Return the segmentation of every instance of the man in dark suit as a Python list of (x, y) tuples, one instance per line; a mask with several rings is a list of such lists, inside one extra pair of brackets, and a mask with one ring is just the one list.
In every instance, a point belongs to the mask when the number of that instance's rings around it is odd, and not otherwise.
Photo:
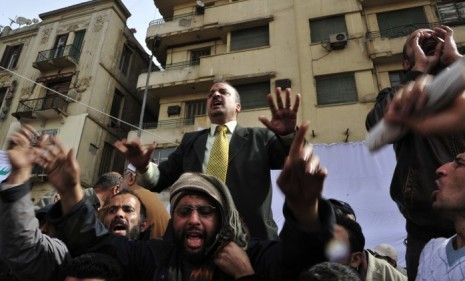
[(270, 169), (281, 169), (290, 147), (296, 127), (296, 119), (301, 95), (296, 95), (294, 106), (291, 105), (291, 94), (290, 89), (283, 90), (276, 88), (276, 106), (270, 93), (267, 97), (272, 115), (272, 120), (260, 116), (259, 120), (268, 128), (244, 128), (237, 125), (237, 116), (241, 109), (240, 96), (236, 89), (227, 82), (218, 82), (211, 87), (207, 100), (207, 110), (211, 123), (211, 128), (195, 132), (186, 133), (176, 151), (171, 154), (168, 159), (157, 166), (149, 161), (156, 145), (141, 146), (138, 140), (129, 142), (125, 140), (115, 142), (115, 147), (136, 167), (141, 179), (141, 185), (158, 192), (170, 186), (185, 172), (208, 172), (208, 165), (215, 140), (216, 127), (224, 124), (227, 128), (226, 137), (229, 144), (225, 182), (229, 188), (240, 214), (250, 231), (251, 237), (263, 239), (272, 239), (277, 237), (277, 227), (272, 217), (271, 204), (271, 195)]

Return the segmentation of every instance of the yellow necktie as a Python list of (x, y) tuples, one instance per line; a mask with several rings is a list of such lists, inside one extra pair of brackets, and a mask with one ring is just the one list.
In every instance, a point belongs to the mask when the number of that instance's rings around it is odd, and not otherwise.
[(226, 182), (226, 177), (228, 166), (228, 161), (229, 145), (226, 134), (227, 132), (227, 127), (224, 125), (219, 125), (216, 129), (216, 135), (211, 151), (209, 159), (206, 170), (206, 174), (208, 174), (217, 177), (220, 181)]

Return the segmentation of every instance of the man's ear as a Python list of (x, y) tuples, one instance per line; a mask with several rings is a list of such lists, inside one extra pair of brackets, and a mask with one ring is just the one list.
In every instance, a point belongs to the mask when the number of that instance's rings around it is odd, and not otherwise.
[(146, 231), (150, 226), (151, 228), (151, 223), (150, 225), (146, 219), (144, 220), (140, 223), (140, 228), (141, 232), (142, 232)]
[(362, 252), (354, 252), (356, 253), (352, 253), (350, 259), (350, 267), (358, 269), (360, 265), (361, 265), (363, 261), (363, 257), (364, 253)]
[(111, 191), (112, 195), (115, 195), (119, 193), (120, 191), (120, 185), (117, 185), (113, 187), (112, 186)]
[(237, 103), (236, 104), (236, 113), (239, 113), (241, 110), (241, 104)]
[(134, 185), (136, 181), (136, 177), (135, 174), (130, 173), (130, 175), (129, 173), (126, 181), (128, 185), (129, 186), (130, 186)]

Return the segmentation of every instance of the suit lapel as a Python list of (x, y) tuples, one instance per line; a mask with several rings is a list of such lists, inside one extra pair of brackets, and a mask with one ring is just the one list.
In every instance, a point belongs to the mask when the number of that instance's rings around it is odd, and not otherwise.
[(208, 134), (210, 130), (211, 129), (207, 129), (200, 132), (198, 137), (195, 140), (193, 146), (196, 155), (199, 161), (198, 163), (200, 163), (200, 172), (202, 169), (202, 164), (204, 160), (205, 154), (205, 150)]
[(247, 142), (248, 137), (248, 133), (247, 129), (243, 128), (238, 125), (235, 129), (230, 142), (229, 149), (229, 157), (228, 162), (230, 163), (237, 155), (242, 149), (243, 147)]

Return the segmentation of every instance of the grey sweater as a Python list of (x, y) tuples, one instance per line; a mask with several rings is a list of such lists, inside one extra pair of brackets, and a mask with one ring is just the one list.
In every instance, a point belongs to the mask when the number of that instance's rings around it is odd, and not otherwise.
[(18, 280), (57, 280), (59, 267), (69, 261), (70, 257), (68, 249), (64, 243), (58, 239), (47, 236), (40, 231), (38, 221), (35, 217), (35, 215), (30, 193), (30, 185), (26, 184), (12, 187), (0, 186), (0, 258), (11, 268), (14, 275)]

